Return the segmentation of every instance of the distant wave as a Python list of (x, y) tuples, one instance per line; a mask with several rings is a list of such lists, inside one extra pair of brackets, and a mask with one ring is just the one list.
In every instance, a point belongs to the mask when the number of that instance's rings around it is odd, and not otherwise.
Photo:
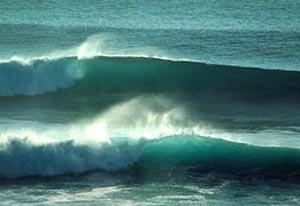
[(180, 62), (148, 58), (124, 57), (99, 57), (97, 58), (87, 59), (67, 58), (50, 61), (37, 61), (28, 65), (22, 65), (15, 62), (0, 64), (0, 96), (28, 95), (32, 96), (56, 91), (60, 94), (71, 97), (81, 96), (85, 97), (111, 93), (111, 94), (122, 93), (143, 93), (160, 92), (192, 94), (215, 94), (235, 97), (254, 101), (260, 99), (261, 102), (265, 100), (300, 100), (300, 72), (270, 70), (248, 69), (223, 65), (212, 65), (184, 61)]
[(71, 47), (66, 49), (63, 49), (48, 53), (42, 55), (30, 56), (19, 55), (13, 56), (7, 59), (0, 59), (0, 64), (4, 62), (4, 64), (13, 62), (18, 63), (25, 66), (33, 64), (39, 61), (53, 61), (61, 59), (69, 58), (73, 57), (79, 60), (85, 59), (89, 59), (101, 57), (121, 57), (144, 58), (149, 58), (165, 60), (176, 61), (180, 61), (195, 62), (204, 63), (204, 62), (197, 60), (182, 58), (174, 58), (164, 55), (157, 55), (142, 53), (132, 52), (128, 54), (127, 52), (120, 52), (105, 51), (101, 48), (104, 40), (101, 35), (92, 35), (87, 38), (84, 42), (76, 46)]
[[(263, 87), (263, 92), (267, 84), (270, 90), (277, 89), (282, 92), (296, 94), (299, 90), (299, 72), (287, 72), (271, 70), (267, 71), (259, 71), (254, 68), (248, 68), (247, 72), (244, 67), (225, 65), (208, 64), (204, 62), (187, 59), (173, 58), (161, 55), (151, 55), (136, 53), (109, 53), (101, 48), (103, 39), (98, 35), (92, 35), (86, 41), (79, 45), (66, 49), (39, 56), (14, 56), (8, 59), (0, 60), (0, 96), (28, 95), (32, 96), (41, 94), (72, 86), (80, 80), (86, 83), (88, 78), (91, 83), (99, 82), (98, 86), (107, 90), (114, 90), (122, 84), (120, 81), (125, 81), (130, 80), (129, 84), (136, 84), (136, 87), (144, 88), (148, 85), (148, 90), (165, 90), (168, 84), (170, 90), (177, 88), (184, 87), (183, 90), (198, 90), (208, 87), (226, 90), (233, 87), (235, 88), (252, 89)], [(126, 85), (122, 85), (123, 89), (132, 90)], [(109, 88), (107, 79), (112, 79), (108, 82), (113, 86)], [(98, 79), (93, 82), (91, 80), (96, 78)]]

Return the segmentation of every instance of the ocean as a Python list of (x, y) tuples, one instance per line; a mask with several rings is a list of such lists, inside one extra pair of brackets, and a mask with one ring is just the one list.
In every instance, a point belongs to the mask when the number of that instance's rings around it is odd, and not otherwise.
[(300, 0), (239, 1), (227, 0), (159, 0), (146, 1), (142, 0), (112, 1), (49, 0), (45, 1), (29, 0), (0, 0), (0, 205), (214, 205), (300, 205)]

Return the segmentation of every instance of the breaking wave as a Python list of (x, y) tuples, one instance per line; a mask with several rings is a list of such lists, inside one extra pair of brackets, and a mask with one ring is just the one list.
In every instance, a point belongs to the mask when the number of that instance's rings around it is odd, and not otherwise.
[(94, 91), (97, 85), (99, 92), (113, 92), (128, 91), (130, 92), (139, 90), (148, 91), (153, 91), (172, 92), (180, 90), (186, 92), (198, 92), (202, 90), (208, 90), (236, 93), (242, 89), (251, 94), (258, 93), (262, 96), (275, 96), (274, 91), (289, 96), (299, 96), (299, 88), (300, 76), (299, 72), (276, 70), (266, 70), (225, 65), (221, 65), (207, 64), (202, 62), (185, 59), (175, 59), (162, 55), (131, 53), (110, 53), (102, 48), (105, 38), (98, 35), (92, 35), (86, 41), (79, 45), (66, 49), (35, 57), (30, 57), (14, 56), (7, 60), (0, 60), (0, 96), (28, 95), (32, 96), (55, 91), (61, 88), (74, 87), (84, 87), (85, 91), (90, 89)]
[(44, 127), (41, 132), (26, 132), (22, 131), (16, 132), (10, 131), (1, 133), (0, 152), (0, 176), (4, 178), (15, 178), (31, 176), (52, 176), (72, 174), (80, 174), (92, 171), (100, 171), (116, 173), (126, 172), (149, 176), (159, 176), (176, 172), (198, 174), (213, 172), (237, 175), (256, 175), (288, 177), (300, 177), (300, 150), (296, 148), (263, 146), (254, 145), (243, 142), (238, 142), (225, 132), (220, 130), (215, 130), (207, 123), (199, 121), (195, 122), (187, 116), (188, 111), (169, 99), (161, 96), (146, 96), (136, 98), (111, 106), (93, 119), (85, 119), (69, 125), (64, 125), (64, 133), (51, 125), (48, 132)]

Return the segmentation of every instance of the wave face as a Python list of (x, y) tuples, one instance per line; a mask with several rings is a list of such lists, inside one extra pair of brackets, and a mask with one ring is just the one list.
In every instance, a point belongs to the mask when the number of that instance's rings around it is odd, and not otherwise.
[(114, 57), (100, 57), (96, 58), (79, 60), (75, 58), (68, 58), (50, 61), (44, 60), (38, 60), (29, 65), (23, 65), (13, 62), (0, 64), (0, 76), (1, 80), (0, 95), (3, 96), (26, 95), (36, 95), (56, 91), (60, 88), (66, 88), (57, 92), (78, 95), (94, 95), (106, 93), (139, 93), (147, 92), (191, 93), (198, 94), (211, 92), (227, 94), (241, 98), (256, 99), (260, 101), (267, 100), (299, 100), (300, 88), (300, 74), (297, 72), (277, 71), (273, 70), (269, 71), (252, 68), (251, 69), (224, 65), (213, 65), (201, 63), (186, 62), (184, 61), (180, 62), (148, 58)]
[(184, 138), (176, 137), (167, 138), (154, 142), (150, 143), (144, 147), (140, 158), (138, 164), (148, 172), (156, 172), (158, 167), (161, 171), (170, 172), (183, 169), (193, 173), (217, 172), (226, 174), (245, 175), (257, 175), (270, 176), (275, 175), (280, 177), (296, 175), (295, 176), (299, 177), (300, 167), (299, 161), (300, 159), (300, 151), (297, 149), (283, 148), (261, 147), (227, 141), (224, 140), (193, 136), (188, 136)]

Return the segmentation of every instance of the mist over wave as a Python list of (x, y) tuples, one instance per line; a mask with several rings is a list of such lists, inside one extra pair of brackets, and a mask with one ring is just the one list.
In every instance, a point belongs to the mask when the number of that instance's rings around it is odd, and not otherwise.
[(33, 176), (53, 176), (69, 174), (79, 174), (91, 171), (122, 172), (134, 172), (143, 171), (143, 174), (152, 176), (158, 172), (162, 174), (181, 170), (191, 172), (208, 172), (212, 171), (233, 174), (258, 175), (256, 174), (293, 176), (298, 177), (300, 168), (299, 162), (300, 154), (299, 149), (267, 146), (257, 146), (247, 143), (246, 139), (242, 141), (226, 132), (215, 128), (207, 122), (199, 120), (195, 121), (190, 118), (188, 112), (179, 104), (163, 96), (141, 96), (118, 104), (111, 106), (92, 119), (83, 119), (69, 125), (64, 125), (62, 129), (51, 126), (47, 129), (32, 128), (31, 131), (7, 129), (6, 132), (1, 131), (0, 154), (0, 176), (10, 178)]
[(69, 174), (70, 173), (81, 173), (93, 170), (116, 171), (127, 168), (136, 162), (144, 145), (153, 139), (162, 138), (168, 135), (175, 135), (193, 133), (195, 129), (187, 127), (191, 125), (184, 122), (184, 111), (178, 107), (168, 99), (161, 97), (139, 97), (111, 107), (94, 119), (85, 120), (69, 125), (64, 125), (63, 132), (54, 127), (50, 127), (48, 131), (44, 129), (41, 131), (36, 128), (29, 132), (9, 129), (5, 132), (1, 131), (0, 158), (1, 163), (0, 171), (0, 175), (6, 177), (41, 176)]

